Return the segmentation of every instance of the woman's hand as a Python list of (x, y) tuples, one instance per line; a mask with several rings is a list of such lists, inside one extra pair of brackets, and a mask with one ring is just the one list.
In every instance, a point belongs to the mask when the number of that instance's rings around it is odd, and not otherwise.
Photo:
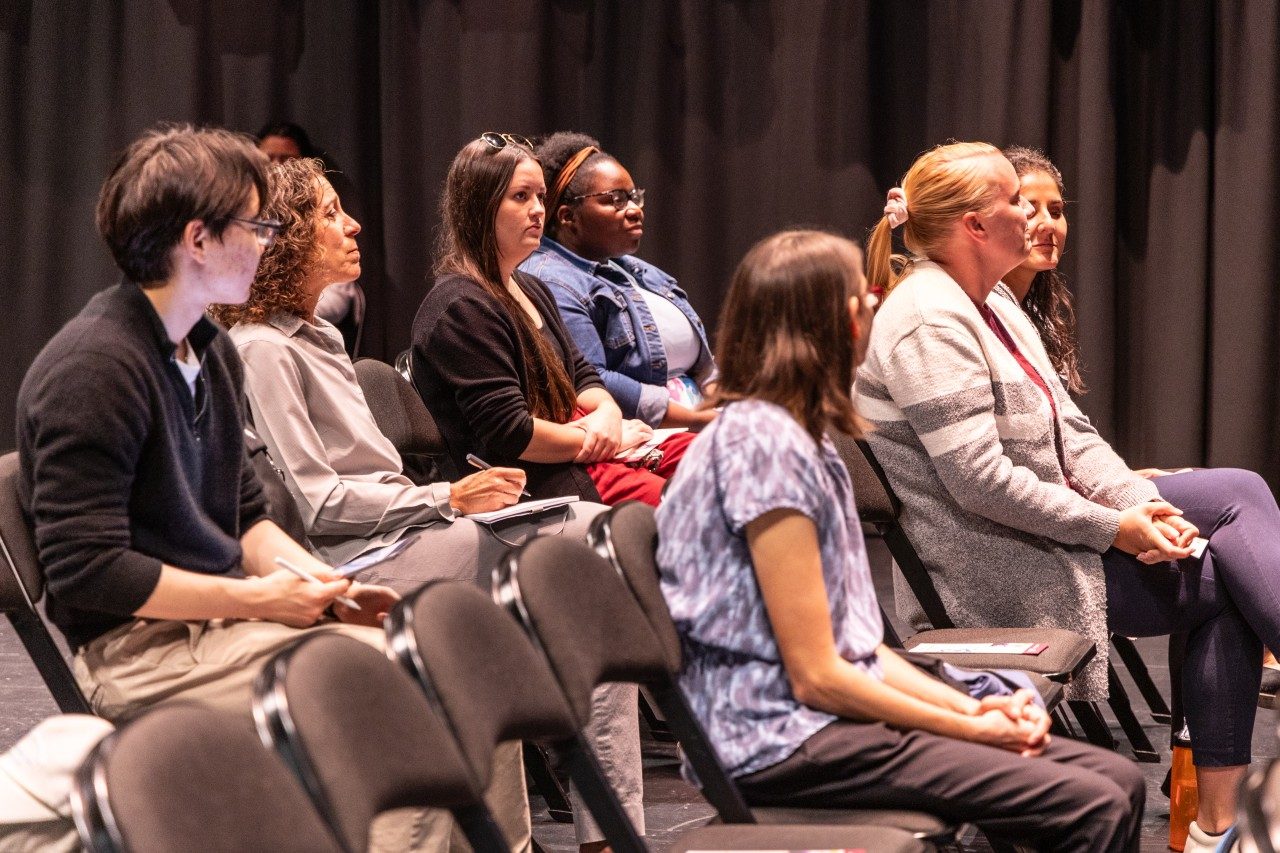
[(582, 447), (573, 461), (588, 464), (613, 458), (618, 452), (622, 438), (622, 423), (621, 412), (615, 404), (601, 404), (588, 414), (567, 424), (583, 430), (585, 434)]
[(456, 511), (465, 515), (473, 513), (492, 511), (516, 504), (526, 483), (526, 473), (521, 469), (493, 467), (468, 476), (450, 484), (450, 504)]
[(357, 583), (352, 583), (345, 597), (352, 599), (360, 606), (360, 610), (355, 610), (338, 601), (333, 602), (334, 613), (340, 622), (375, 627), (381, 627), (388, 612), (401, 598), (399, 594), (385, 586)]
[(1113, 545), (1117, 549), (1136, 556), (1142, 563), (1151, 564), (1180, 559), (1191, 556), (1190, 541), (1197, 533), (1196, 528), (1181, 518), (1181, 511), (1164, 501), (1150, 501), (1129, 508), (1120, 512), (1120, 523)]
[(629, 419), (622, 422), (622, 433), (619, 452), (624, 453), (637, 447), (652, 439), (654, 431), (650, 426), (637, 419)]

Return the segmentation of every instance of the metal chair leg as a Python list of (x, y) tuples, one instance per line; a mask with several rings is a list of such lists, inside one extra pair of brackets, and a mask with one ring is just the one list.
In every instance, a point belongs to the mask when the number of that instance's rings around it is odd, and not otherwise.
[(566, 793), (563, 786), (552, 770), (548, 754), (545, 749), (525, 741), (523, 745), (524, 768), (532, 780), (537, 792), (542, 795), (547, 805), (550, 816), (555, 821), (561, 823), (573, 823), (573, 813)]
[(1153, 720), (1157, 723), (1166, 725), (1171, 723), (1171, 711), (1163, 695), (1155, 684), (1142, 657), (1132, 640), (1126, 636), (1112, 633), (1110, 641), (1129, 672), (1133, 681), (1149, 707)]
[(1109, 665), (1108, 671), (1109, 687), (1108, 704), (1131, 744), (1137, 761), (1147, 763), (1158, 763), (1161, 759), (1134, 713), (1127, 692), (1119, 678), (1114, 666)]
[(1081, 700), (1068, 700), (1068, 704), (1080, 724), (1083, 734), (1089, 742), (1107, 749), (1115, 749), (1116, 743), (1105, 721), (1095, 703), (1091, 701)]
[(94, 714), (55, 642), (38, 614), (31, 610), (16, 610), (6, 614), (62, 713)]

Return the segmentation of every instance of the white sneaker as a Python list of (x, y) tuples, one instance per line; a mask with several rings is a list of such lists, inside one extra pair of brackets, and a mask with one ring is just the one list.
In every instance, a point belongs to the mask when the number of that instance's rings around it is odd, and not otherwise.
[[(1183, 853), (1214, 853), (1219, 850), (1219, 845), (1226, 837), (1228, 830), (1222, 834), (1210, 835), (1199, 828), (1196, 822), (1192, 821), (1189, 827), (1188, 834)], [(1220, 853), (1229, 853), (1226, 849)]]

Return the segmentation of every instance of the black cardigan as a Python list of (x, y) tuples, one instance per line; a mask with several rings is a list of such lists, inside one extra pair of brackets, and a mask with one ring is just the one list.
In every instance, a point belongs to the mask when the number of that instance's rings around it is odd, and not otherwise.
[(202, 318), (186, 337), (202, 360), (195, 400), (172, 357), (175, 348), (145, 293), (128, 282), (100, 293), (44, 347), (28, 371), (17, 401), (17, 433), (21, 475), (18, 485), (22, 506), (31, 520), (49, 591), (48, 612), (74, 649), (127, 620), (153, 593), (164, 563), (194, 572), (226, 576), (241, 576), (240, 536), (265, 516), (265, 498), (244, 450), (241, 364), (226, 333)]
[[(586, 500), (599, 501), (599, 496), (583, 465), (572, 463), (531, 463), (519, 459), (533, 437), (534, 424), (525, 397), (527, 373), (513, 318), (476, 280), (452, 274), (437, 281), (422, 302), (413, 324), (412, 375), (418, 391), (439, 426), (455, 468), (452, 478), (474, 472), (464, 459), (469, 452), (492, 464), (522, 468), (528, 475), (528, 491), (536, 498), (575, 494)], [(515, 279), (542, 316), (545, 328), (564, 356), (564, 367), (579, 394), (590, 388), (604, 387), (594, 367), (583, 358), (565, 328), (550, 294), (538, 279), (517, 270)]]

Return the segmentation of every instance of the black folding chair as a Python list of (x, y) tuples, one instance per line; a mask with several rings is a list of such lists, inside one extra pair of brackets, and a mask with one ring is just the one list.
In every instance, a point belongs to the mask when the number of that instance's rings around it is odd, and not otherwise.
[[(387, 630), (392, 653), (421, 680), (423, 687), (448, 722), (473, 773), (486, 772), (496, 743), (519, 737), (543, 741), (566, 766), (614, 851), (632, 853), (647, 849), (607, 781), (582, 732), (590, 714), (593, 680), (580, 671), (573, 690), (564, 691), (545, 660), (518, 624), (473, 585), (454, 582), (431, 583), (395, 607), (388, 618)], [(696, 829), (682, 834), (675, 849), (826, 849), (856, 847), (872, 850), (920, 850), (923, 846), (905, 831), (881, 827), (811, 826), (771, 827), (753, 825)], [(617, 626), (614, 643), (654, 647), (654, 638), (633, 618)]]
[(389, 364), (370, 358), (362, 358), (354, 363), (356, 376), (371, 412), (379, 429), (390, 441), (402, 458), (407, 476), (419, 483), (443, 479), (455, 479), (461, 474), (454, 469), (443, 438), (433, 418), (410, 382)]
[[(1052, 628), (970, 628), (956, 629), (916, 549), (899, 522), (901, 503), (867, 443), (842, 436), (834, 439), (853, 481), (861, 519), (876, 526), (932, 627), (932, 631), (918, 633), (903, 642), (908, 650), (924, 642), (998, 642), (1033, 641), (1046, 642), (1049, 648), (1039, 656), (970, 655), (948, 655), (946, 660), (971, 668), (1013, 668), (1034, 671), (1067, 684), (1097, 654), (1093, 643), (1073, 632)], [(1137, 760), (1156, 763), (1161, 759), (1134, 714), (1128, 696), (1112, 665), (1108, 667), (1109, 705), (1130, 742)], [(1067, 700), (1088, 741), (1113, 750), (1116, 743), (1096, 703), (1084, 700)]]
[(750, 807), (720, 761), (676, 681), (680, 659), (678, 641), (669, 634), (660, 640), (617, 572), (585, 544), (556, 537), (540, 537), (513, 551), (495, 574), (494, 596), (526, 625), (548, 659), (561, 687), (569, 697), (584, 697), (598, 683), (628, 681), (644, 685), (654, 696), (701, 784), (703, 794), (725, 824), (767, 823), (854, 824), (894, 827), (931, 841), (946, 840), (954, 836), (954, 828), (932, 815), (907, 810)]
[(254, 715), (261, 739), (279, 752), (348, 851), (364, 851), (368, 846), (370, 828), (376, 816), (392, 809), (429, 806), (449, 809), (474, 849), (483, 853), (506, 853), (508, 846), (483, 800), (483, 794), (449, 732), (411, 677), (373, 648), (351, 638), (333, 634), (310, 636), (271, 658), (254, 685)]
[(93, 713), (37, 608), (45, 589), (44, 573), (39, 563), (32, 528), (22, 509), (17, 489), (19, 470), (18, 453), (12, 452), (0, 457), (0, 551), (4, 558), (4, 566), (0, 568), (0, 609), (5, 613), (61, 711), (65, 713)]
[(342, 853), (343, 849), (288, 770), (258, 739), (243, 716), (223, 713), (202, 705), (174, 702), (151, 709), (102, 740), (81, 767), (71, 797), (72, 810), (84, 849), (90, 853), (182, 853), (195, 850), (222, 853), (256, 850), (290, 853)]

